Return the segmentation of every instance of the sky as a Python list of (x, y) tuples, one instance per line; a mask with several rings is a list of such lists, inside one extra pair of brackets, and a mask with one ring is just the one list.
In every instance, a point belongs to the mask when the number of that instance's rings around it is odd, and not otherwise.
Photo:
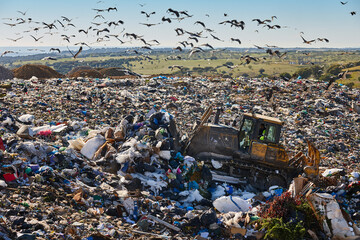
[[(173, 47), (182, 46), (177, 42), (189, 40), (188, 33), (178, 37), (174, 29), (181, 28), (189, 32), (195, 33), (202, 32), (198, 44), (194, 40), (190, 40), (196, 46), (208, 43), (215, 48), (228, 47), (247, 47), (273, 45), (283, 48), (295, 47), (334, 48), (360, 47), (360, 0), (348, 0), (346, 4), (342, 5), (339, 0), (224, 0), (150, 0), (135, 1), (115, 0), (63, 0), (59, 1), (39, 0), (0, 0), (0, 47), (9, 47), (74, 46), (75, 43), (84, 42), (93, 47), (135, 47), (144, 46), (143, 42), (125, 37), (123, 33), (134, 33), (141, 36), (148, 42), (155, 39), (161, 43), (157, 47)], [(180, 11), (186, 10), (191, 17), (178, 21), (176, 17), (167, 12), (168, 7)], [(61, 16), (68, 17), (75, 26), (69, 26), (61, 27), (59, 22), (54, 22), (58, 29), (44, 29), (44, 23), (51, 23), (57, 20), (66, 25), (66, 21)], [(271, 19), (272, 16), (276, 16), (269, 25), (280, 25), (281, 29), (272, 29), (268, 30), (266, 26), (257, 24), (253, 19)], [(245, 22), (244, 30), (219, 23), (224, 21), (233, 19)], [(91, 26), (98, 29), (107, 28), (110, 32), (100, 32), (98, 36), (96, 31), (90, 30), (88, 35), (78, 32), (79, 29), (86, 29)], [(310, 45), (304, 44), (300, 34), (307, 40), (321, 38), (327, 38), (329, 43), (318, 41), (314, 42)], [(122, 20), (125, 24), (117, 26), (108, 26), (105, 22), (117, 21)], [(116, 7), (118, 11), (98, 12), (92, 9), (106, 9), (110, 7)], [(14, 26), (10, 26), (5, 23), (21, 22), (16, 18), (24, 18), (27, 22)], [(207, 32), (200, 24), (193, 24), (197, 21), (205, 22), (206, 27), (214, 32)], [(118, 35), (119, 39), (126, 43), (122, 44), (114, 37), (106, 38), (107, 34)], [(157, 12), (148, 18), (140, 11), (151, 12)], [(163, 16), (172, 18), (171, 23), (161, 21)], [(144, 26), (139, 23), (153, 23), (159, 24), (151, 27)], [(76, 35), (67, 41), (60, 35)], [(241, 43), (229, 40), (232, 38), (240, 39)], [(217, 37), (223, 41), (214, 40), (210, 33)], [(37, 38), (43, 37), (36, 42), (31, 35)], [(91, 23), (103, 23), (99, 27)], [(352, 11), (356, 11), (356, 15), (350, 15)], [(100, 17), (94, 18), (99, 13), (104, 19)], [(18, 11), (26, 12), (24, 16)], [(38, 31), (33, 30), (40, 27)]]

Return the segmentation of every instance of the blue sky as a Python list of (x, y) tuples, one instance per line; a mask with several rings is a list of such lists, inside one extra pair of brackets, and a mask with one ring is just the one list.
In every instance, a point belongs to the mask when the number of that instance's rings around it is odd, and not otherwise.
[[(119, 38), (125, 42), (131, 39), (122, 36), (125, 32), (141, 35), (147, 41), (154, 39), (158, 40), (162, 46), (179, 46), (178, 42), (187, 40), (188, 35), (176, 36), (174, 29), (179, 27), (190, 32), (199, 32), (204, 29), (199, 25), (193, 25), (197, 21), (203, 21), (207, 28), (215, 30), (212, 34), (224, 40), (224, 42), (213, 40), (207, 31), (203, 31), (202, 37), (197, 45), (208, 43), (215, 47), (251, 47), (255, 44), (261, 46), (267, 44), (282, 47), (360, 47), (360, 0), (348, 0), (346, 5), (342, 5), (339, 0), (304, 0), (300, 1), (288, 0), (222, 0), (185, 0), (181, 1), (161, 0), (126, 1), (122, 0), (64, 0), (60, 1), (38, 0), (0, 0), (0, 28), (1, 32), (0, 41), (0, 46), (70, 46), (78, 42), (85, 42), (95, 47), (108, 46), (143, 46), (141, 42), (137, 41), (127, 42), (123, 45), (113, 37), (108, 41), (96, 42), (97, 37), (103, 37), (106, 33), (101, 33), (97, 36), (95, 31), (90, 31), (88, 36), (76, 31), (81, 28), (96, 27), (90, 22), (98, 22), (123, 20), (126, 24), (116, 27), (103, 25), (98, 27), (99, 29), (108, 28), (112, 34), (119, 34)], [(69, 27), (63, 30), (57, 22), (58, 30), (41, 29), (37, 32), (23, 32), (43, 25), (44, 24), (26, 23), (11, 27), (3, 23), (14, 23), (18, 17), (30, 18), (34, 21), (50, 23), (57, 19), (61, 21), (61, 16), (67, 16), (77, 28)], [(187, 10), (192, 17), (181, 21), (175, 20), (170, 23), (163, 23), (149, 28), (138, 23), (160, 23), (163, 16), (175, 18), (165, 11), (169, 8), (180, 10)], [(259, 25), (251, 19), (258, 18), (262, 20), (271, 18), (271, 16), (278, 16), (270, 25), (279, 24), (282, 29), (270, 30)], [(224, 25), (220, 25), (219, 22), (233, 19), (245, 21), (245, 30)], [(299, 32), (303, 32), (304, 39), (328, 38), (330, 43), (318, 42), (309, 45), (303, 44)], [(105, 9), (109, 7), (116, 7), (118, 11), (100, 13), (105, 19), (93, 19), (96, 13), (93, 8)], [(62, 39), (61, 34), (77, 36), (70, 39), (70, 43)], [(140, 11), (155, 12), (148, 20)], [(36, 43), (29, 34), (37, 37), (44, 37)], [(230, 41), (230, 38), (237, 38), (241, 40), (242, 44)], [(22, 16), (18, 11), (26, 11), (26, 15)], [(357, 15), (351, 16), (350, 11), (355, 11)], [(15, 42), (7, 39), (15, 39), (23, 37)], [(226, 18), (223, 13), (229, 14)], [(138, 4), (146, 4), (142, 7)]]

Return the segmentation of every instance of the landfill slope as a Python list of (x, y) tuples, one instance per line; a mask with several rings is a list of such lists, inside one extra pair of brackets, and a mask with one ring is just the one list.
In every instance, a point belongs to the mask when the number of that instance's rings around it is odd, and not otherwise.
[[(327, 83), (305, 79), (288, 81), (263, 78), (216, 79), (183, 77), (175, 78), (162, 76), (132, 79), (90, 78), (82, 77), (71, 79), (54, 77), (41, 81), (31, 76), (30, 80), (12, 79), (1, 101), (0, 176), (0, 239), (234, 239), (260, 239), (267, 235), (275, 239), (285, 239), (283, 235), (276, 235), (275, 228), (286, 229), (292, 237), (303, 239), (324, 239), (335, 237), (357, 237), (360, 218), (360, 181), (359, 174), (360, 114), (354, 106), (359, 106), (360, 90), (335, 83), (327, 89)], [(280, 139), (290, 156), (300, 152), (307, 152), (306, 140), (310, 140), (321, 153), (320, 175), (313, 179), (299, 175), (287, 188), (272, 186), (265, 191), (261, 191), (246, 183), (237, 185), (214, 181), (211, 167), (186, 154), (184, 147), (193, 130), (194, 125), (210, 105), (221, 109), (219, 123), (239, 129), (239, 116), (243, 113), (255, 113), (281, 119), (284, 123)], [(221, 170), (221, 164), (213, 160), (212, 165)], [(215, 115), (208, 119), (213, 123)], [(325, 212), (315, 211), (321, 207)], [(320, 202), (328, 205), (318, 206)]]
[(15, 69), (13, 69), (14, 77), (21, 79), (29, 79), (34, 76), (40, 79), (51, 78), (58, 78), (64, 76), (53, 69), (50, 67), (43, 65), (27, 64)]

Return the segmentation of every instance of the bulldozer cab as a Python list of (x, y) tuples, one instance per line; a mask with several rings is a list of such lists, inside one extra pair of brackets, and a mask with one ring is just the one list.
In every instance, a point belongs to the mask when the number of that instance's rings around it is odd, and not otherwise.
[(287, 157), (285, 151), (279, 144), (281, 130), (283, 122), (278, 119), (262, 115), (256, 114), (250, 114), (244, 113), (240, 121), (239, 140), (239, 151), (250, 154), (252, 159), (264, 162), (271, 165), (275, 164), (277, 165), (280, 163), (287, 164)]

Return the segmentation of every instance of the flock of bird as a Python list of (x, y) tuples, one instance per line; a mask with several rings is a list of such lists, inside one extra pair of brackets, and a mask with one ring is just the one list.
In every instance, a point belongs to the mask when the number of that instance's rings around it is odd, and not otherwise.
[[(28, 24), (29, 28), (23, 32), (19, 32), (20, 37), (7, 39), (13, 42), (21, 41), (24, 38), (30, 37), (36, 43), (46, 38), (46, 35), (59, 38), (63, 45), (76, 45), (80, 47), (75, 54), (68, 48), (73, 58), (77, 58), (82, 51), (84, 46), (90, 49), (91, 45), (108, 41), (115, 39), (121, 44), (130, 43), (139, 43), (143, 46), (135, 49), (128, 50), (129, 54), (137, 54), (142, 55), (145, 59), (152, 60), (149, 54), (153, 46), (160, 45), (160, 41), (155, 39), (150, 40), (139, 34), (131, 32), (125, 31), (124, 21), (120, 19), (113, 20), (109, 20), (107, 14), (119, 10), (115, 7), (109, 7), (105, 8), (92, 8), (94, 16), (89, 25), (85, 28), (78, 28), (74, 20), (65, 16), (50, 22), (40, 21), (36, 21), (32, 18), (27, 16), (27, 12), (17, 11), (21, 15), (13, 18), (2, 18), (7, 22), (3, 22), (12, 28)], [(174, 29), (177, 37), (185, 37), (187, 39), (177, 42), (177, 46), (173, 48), (174, 53), (187, 51), (189, 58), (197, 53), (222, 51), (224, 49), (216, 49), (208, 43), (200, 43), (205, 39), (209, 38), (213, 40), (223, 42), (227, 41), (241, 45), (242, 41), (238, 38), (232, 37), (229, 40), (223, 39), (216, 35), (215, 30), (208, 27), (204, 21), (194, 20), (193, 24), (202, 28), (200, 31), (191, 31), (187, 29), (178, 27)], [(147, 11), (143, 10), (144, 4), (140, 4), (140, 14), (144, 16), (146, 20), (138, 24), (151, 28), (161, 24), (170, 24), (175, 21), (180, 22), (186, 19), (195, 18), (186, 10), (176, 10), (169, 7), (158, 22), (147, 22), (157, 17), (157, 11)], [(267, 19), (262, 19), (256, 18), (251, 21), (262, 27), (268, 30), (275, 30), (288, 27), (276, 24), (277, 16), (272, 16)], [(217, 24), (235, 29), (244, 30), (247, 24), (244, 21), (236, 19), (229, 19), (228, 13), (224, 13), (222, 21)], [(281, 59), (285, 57), (287, 53), (278, 51), (277, 46), (266, 45), (266, 47), (254, 45), (257, 49), (263, 49), (269, 56)], [(306, 40), (301, 31), (300, 36), (304, 44), (311, 44), (318, 41), (329, 43), (328, 39), (324, 37)], [(254, 61), (259, 61), (259, 58), (248, 55), (240, 57), (246, 65)], [(60, 48), (51, 48), (48, 52), (54, 52), (61, 53)], [(88, 39), (86, 41), (74, 42), (75, 38)], [(169, 56), (168, 59), (181, 59), (181, 56)], [(2, 53), (1, 57), (7, 54), (15, 52), (9, 50)], [(56, 60), (56, 57), (47, 57), (43, 60)], [(178, 65), (168, 67), (172, 69), (176, 68), (181, 69)], [(66, 34), (69, 30), (78, 34)], [(339, 2), (344, 6), (348, 2)], [(231, 69), (237, 66), (225, 66)], [(93, 43), (88, 40), (96, 38)], [(351, 12), (354, 16), (357, 12)], [(209, 13), (204, 16), (210, 17)], [(104, 1), (100, 1), (97, 3), (104, 3)], [(254, 31), (258, 32), (261, 28)], [(42, 33), (41, 37), (38, 32)], [(28, 37), (25, 33), (29, 33)]]

